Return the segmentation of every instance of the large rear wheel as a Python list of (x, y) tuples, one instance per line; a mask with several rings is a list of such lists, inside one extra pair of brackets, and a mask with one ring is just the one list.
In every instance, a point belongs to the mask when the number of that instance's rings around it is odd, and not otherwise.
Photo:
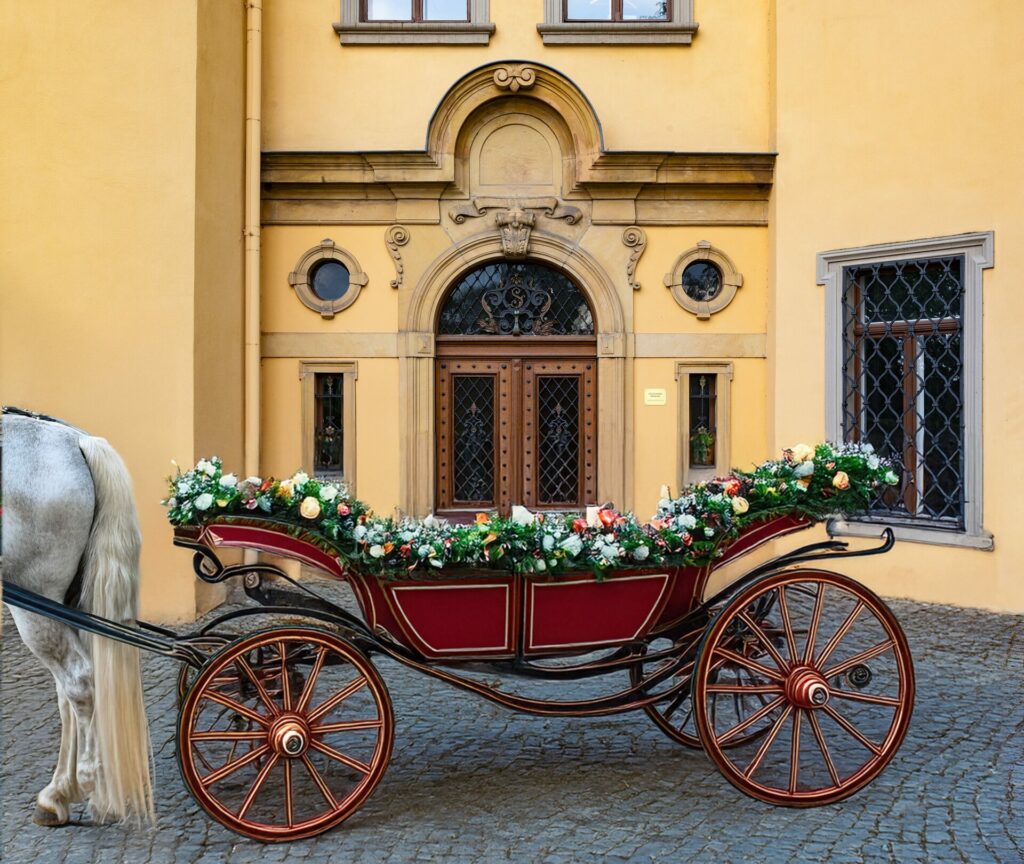
[[(692, 694), (694, 724), (705, 751), (732, 784), (750, 796), (778, 805), (807, 806), (831, 803), (849, 797), (875, 778), (893, 758), (908, 729), (914, 698), (914, 674), (908, 643), (892, 612), (874, 593), (850, 578), (823, 570), (792, 570), (765, 577), (736, 594), (708, 628), (696, 661)], [(722, 681), (716, 672), (722, 662), (745, 670), (744, 680)], [(720, 710), (721, 702), (743, 707), (737, 714)]]

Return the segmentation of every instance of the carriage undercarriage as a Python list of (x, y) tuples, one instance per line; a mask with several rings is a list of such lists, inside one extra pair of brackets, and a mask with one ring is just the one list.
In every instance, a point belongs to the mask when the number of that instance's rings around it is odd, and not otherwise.
[[(892, 533), (876, 548), (850, 552), (838, 542), (813, 543), (759, 565), (700, 603), (708, 573), (645, 574), (666, 577), (660, 593), (630, 639), (613, 629), (581, 642), (544, 647), (542, 602), (515, 602), (530, 586), (524, 576), (511, 576), (506, 629), (519, 629), (502, 643), (463, 652), (418, 640), (431, 619), (446, 611), (426, 585), (414, 601), (435, 603), (396, 632), (395, 616), (417, 608), (395, 605), (390, 596), (366, 594), (397, 588), (354, 573), (345, 574), (363, 608), (361, 617), (270, 564), (222, 566), (216, 552), (217, 545), (255, 547), (317, 565), (316, 550), (278, 543), (270, 533), (248, 538), (179, 531), (175, 544), (193, 551), (196, 575), (210, 583), (240, 577), (252, 605), (230, 610), (184, 636), (149, 624), (124, 628), (5, 584), (7, 602), (181, 661), (179, 688), (178, 758), (184, 780), (197, 802), (219, 823), (247, 837), (270, 842), (313, 836), (337, 825), (359, 809), (380, 782), (391, 755), (395, 726), (390, 694), (371, 658), (385, 657), (514, 711), (539, 715), (581, 717), (644, 711), (674, 742), (704, 751), (731, 783), (746, 794), (776, 805), (805, 806), (833, 803), (852, 795), (876, 777), (893, 757), (907, 731), (914, 699), (913, 668), (906, 640), (892, 613), (872, 592), (850, 578), (818, 567), (818, 562), (882, 553), (892, 547)], [(608, 692), (576, 700), (527, 696), (473, 675), (479, 671), (543, 686), (610, 675)], [(615, 574), (604, 582), (546, 579), (537, 585), (579, 586), (580, 597), (614, 597)], [(641, 597), (643, 581), (618, 583), (622, 598)], [(763, 534), (772, 538), (804, 526), (787, 524)]]

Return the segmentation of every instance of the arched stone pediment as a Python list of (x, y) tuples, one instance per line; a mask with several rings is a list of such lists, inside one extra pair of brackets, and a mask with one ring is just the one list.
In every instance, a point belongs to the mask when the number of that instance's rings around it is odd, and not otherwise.
[[(603, 138), (599, 120), (590, 102), (572, 80), (544, 64), (526, 61), (501, 61), (479, 67), (459, 79), (442, 98), (428, 125), (426, 147), (436, 164), (452, 171), (452, 176), (466, 191), (470, 191), (459, 176), (460, 150), (477, 137), (473, 133), (486, 123), (506, 131), (497, 134), (492, 127), (489, 135), (499, 134), (506, 139), (503, 143), (522, 153), (528, 186), (536, 186), (543, 153), (541, 142), (545, 139), (550, 147), (557, 140), (560, 150), (558, 156), (572, 164), (589, 166), (603, 151)], [(516, 120), (495, 124), (495, 118), (517, 114)], [(566, 178), (574, 186), (577, 178)]]

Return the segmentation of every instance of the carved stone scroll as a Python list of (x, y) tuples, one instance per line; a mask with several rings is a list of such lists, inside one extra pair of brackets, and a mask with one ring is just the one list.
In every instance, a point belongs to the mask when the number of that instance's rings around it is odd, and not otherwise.
[(506, 89), (513, 93), (532, 88), (536, 82), (536, 70), (524, 64), (511, 64), (497, 68), (493, 76), (494, 84), (500, 89)]
[(450, 218), (457, 224), (462, 224), (469, 218), (478, 218), (484, 216), (489, 210), (503, 210), (510, 211), (514, 209), (541, 211), (547, 218), (564, 220), (568, 225), (576, 224), (582, 217), (582, 211), (578, 208), (565, 204), (555, 197), (526, 198), (520, 199), (479, 197), (471, 199), (468, 203), (457, 205), (449, 211)]
[(645, 250), (647, 241), (646, 234), (640, 226), (630, 226), (623, 231), (622, 242), (632, 249), (626, 267), (627, 281), (635, 291), (642, 287), (635, 277), (636, 270), (638, 262)]
[(408, 229), (401, 225), (393, 225), (387, 231), (385, 237), (386, 244), (395, 264), (396, 276), (390, 283), (391, 287), (396, 290), (401, 287), (404, 275), (404, 267), (401, 255), (400, 248), (408, 242), (410, 237)]

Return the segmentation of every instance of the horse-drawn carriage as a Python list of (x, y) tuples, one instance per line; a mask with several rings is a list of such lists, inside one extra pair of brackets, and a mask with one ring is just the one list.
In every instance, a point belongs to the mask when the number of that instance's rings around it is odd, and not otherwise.
[[(392, 701), (374, 659), (386, 658), (512, 710), (539, 715), (581, 717), (643, 711), (678, 744), (703, 749), (730, 782), (744, 793), (774, 804), (803, 807), (840, 801), (865, 786), (889, 764), (907, 731), (914, 698), (914, 675), (906, 638), (890, 610), (873, 592), (846, 576), (821, 568), (819, 563), (884, 552), (894, 544), (891, 530), (876, 547), (853, 552), (834, 540), (807, 545), (758, 564), (706, 597), (712, 574), (763, 544), (808, 527), (812, 520), (800, 512), (747, 520), (720, 536), (713, 554), (700, 564), (666, 554), (655, 563), (636, 552), (628, 566), (610, 566), (594, 571), (541, 567), (550, 544), (539, 542), (532, 567), (460, 567), (441, 575), (413, 567), (401, 579), (359, 565), (385, 554), (346, 555), (302, 523), (251, 513), (212, 513), (176, 528), (174, 543), (192, 552), (195, 574), (209, 583), (239, 577), (252, 603), (219, 615), (185, 636), (140, 622), (135, 626), (106, 620), (5, 582), (7, 603), (181, 661), (177, 750), (182, 776), (194, 798), (218, 823), (263, 842), (289, 840), (325, 832), (358, 810), (379, 783), (391, 756), (395, 725)], [(308, 579), (297, 579), (267, 561), (226, 566), (219, 559), (223, 549), (255, 550), (295, 561), (350, 586), (359, 614)], [(605, 687), (586, 698), (526, 695), (507, 687), (516, 679), (553, 687), (588, 678)], [(644, 537), (660, 543), (660, 528), (642, 527)]]

